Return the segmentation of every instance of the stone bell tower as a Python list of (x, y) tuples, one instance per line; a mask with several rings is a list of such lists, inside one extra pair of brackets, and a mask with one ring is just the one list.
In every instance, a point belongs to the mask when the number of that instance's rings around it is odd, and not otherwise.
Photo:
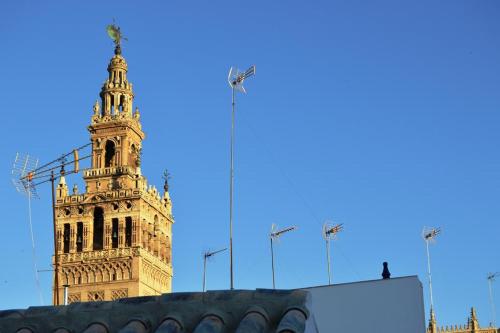
[[(133, 110), (133, 95), (132, 85), (127, 78), (127, 64), (121, 53), (119, 39), (107, 69), (109, 74), (100, 92), (101, 100), (95, 103), (89, 128), (92, 151), (90, 168), (83, 171), (83, 176), (86, 186), (84, 193), (79, 193), (76, 185), (70, 194), (63, 175), (56, 190), (56, 228), (57, 232), (59, 304), (63, 304), (64, 285), (68, 286), (69, 302), (113, 300), (124, 297), (154, 295), (171, 291), (172, 268), (171, 259), (172, 207), (166, 179), (163, 194), (148, 183), (141, 171), (141, 148), (145, 135), (141, 127), (139, 109)], [(54, 288), (54, 301), (56, 296)]]

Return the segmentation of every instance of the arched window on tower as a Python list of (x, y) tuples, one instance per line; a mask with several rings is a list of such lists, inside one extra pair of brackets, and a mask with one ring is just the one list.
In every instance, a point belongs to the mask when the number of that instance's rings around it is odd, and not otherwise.
[(115, 107), (115, 99), (114, 95), (109, 95), (109, 110), (111, 115), (114, 115), (115, 113), (116, 108)]
[(105, 167), (110, 167), (114, 166), (114, 159), (116, 152), (116, 150), (114, 142), (110, 140), (109, 139), (106, 143), (105, 148)]
[(120, 113), (124, 111), (126, 110), (124, 110), (125, 100), (125, 96), (123, 95), (121, 95), (119, 99), (120, 99), (119, 104), (119, 111)]
[(128, 215), (125, 219), (125, 246), (127, 247), (131, 247), (132, 245), (132, 218), (129, 216)]
[(136, 165), (137, 157), (137, 149), (135, 145), (136, 144), (132, 144), (130, 148), (130, 151), (128, 165), (135, 167), (138, 165)]
[(100, 207), (95, 207), (94, 212), (93, 234), (93, 250), (102, 250), (103, 248), (103, 244), (104, 222), (104, 216), (103, 209)]

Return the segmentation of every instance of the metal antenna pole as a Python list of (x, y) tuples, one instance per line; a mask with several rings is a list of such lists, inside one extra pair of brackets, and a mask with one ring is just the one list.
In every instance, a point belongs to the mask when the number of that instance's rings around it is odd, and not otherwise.
[(230, 245), (229, 243), (230, 251), (230, 289), (233, 290), (234, 288), (234, 283), (233, 260), (233, 201), (233, 197), (234, 175), (234, 141), (235, 119), (235, 89), (233, 85), (232, 92), (232, 112), (231, 135), (230, 160)]
[(53, 226), (54, 240), (54, 280), (55, 296), (54, 305), (59, 305), (59, 288), (58, 265), (58, 255), (57, 240), (56, 223), (55, 200), (55, 184), (54, 186), (55, 179), (54, 172), (52, 169), (50, 179), (51, 183), (52, 195), (51, 194), (52, 200)]
[(230, 217), (229, 215), (230, 223), (230, 245), (229, 243), (230, 251), (230, 289), (234, 290), (234, 278), (233, 255), (233, 206), (234, 184), (234, 141), (235, 119), (235, 90), (237, 89), (242, 92), (245, 93), (243, 85), (244, 80), (254, 75), (255, 73), (255, 66), (252, 66), (243, 73), (239, 72), (236, 68), (231, 67), (228, 76), (228, 82), (232, 90), (232, 117), (231, 130), (230, 175)]
[(227, 250), (227, 248), (224, 248), (219, 250), (213, 251), (206, 251), (203, 256), (204, 256), (203, 278), (203, 292), (205, 292), (206, 288), (206, 267), (207, 259), (212, 257), (217, 254)]
[(428, 269), (428, 273), (429, 289), (430, 293), (431, 311), (434, 307), (433, 298), (432, 285), (431, 268), (430, 259), (429, 244), (429, 240), (426, 240), (426, 249), (427, 255)]
[(14, 186), (18, 192), (26, 194), (28, 201), (28, 222), (31, 239), (33, 267), (35, 278), (36, 288), (38, 292), (41, 305), (44, 305), (44, 301), (39, 278), (37, 263), (35, 240), (32, 219), (32, 211), (31, 204), (32, 198), (37, 198), (36, 189), (33, 183), (33, 174), (31, 170), (38, 168), (38, 160), (28, 155), (21, 155), (17, 152), (12, 169), (12, 181)]
[[(39, 185), (49, 182), (51, 183), (52, 216), (53, 222), (54, 246), (54, 286), (53, 305), (60, 305), (59, 292), (59, 262), (57, 239), (56, 216), (55, 180), (65, 174), (64, 170), (64, 166), (74, 162), (74, 169), (66, 174), (73, 174), (79, 172), (79, 161), (92, 157), (92, 154), (83, 157), (79, 157), (79, 151), (91, 145), (90, 142), (69, 152), (56, 159), (41, 166), (38, 166), (38, 159), (34, 164), (29, 158), (29, 156), (22, 157), (17, 154), (12, 173), (14, 177), (12, 180), (16, 188), (20, 192), (28, 192), (28, 201), (36, 194), (35, 188)], [(72, 154), (74, 157), (73, 161), (67, 162), (67, 157)], [(56, 177), (54, 170), (61, 168), (60, 175)], [(35, 252), (34, 239), (32, 234), (33, 255)], [(31, 213), (31, 202), (29, 202), (30, 215)], [(30, 231), (31, 229), (31, 214), (30, 217)], [(17, 165), (22, 162), (22, 166)]]
[(322, 233), (324, 239), (325, 239), (326, 243), (326, 247), (328, 278), (328, 284), (331, 285), (331, 280), (332, 276), (331, 271), (331, 267), (330, 244), (330, 240), (335, 240), (338, 233), (342, 231), (343, 229), (343, 224), (339, 224), (333, 225), (329, 222), (331, 221), (326, 221), (323, 226)]
[(432, 286), (431, 265), (430, 261), (430, 257), (429, 244), (431, 241), (434, 242), (437, 235), (441, 232), (441, 228), (430, 228), (424, 227), (422, 234), (422, 236), (426, 244), (427, 261), (428, 271), (429, 290), (431, 309), (431, 313), (433, 313), (434, 309), (433, 297)]
[(275, 277), (274, 260), (273, 242), (273, 237), (270, 237), (270, 247), (271, 251), (272, 267), (272, 277), (273, 289), (275, 289)]
[(331, 285), (331, 271), (330, 254), (330, 242), (328, 237), (326, 240), (327, 262), (328, 268), (328, 284)]
[(232, 105), (231, 128), (231, 167), (229, 185), (229, 260), (230, 272), (231, 290), (234, 289), (234, 278), (233, 255), (233, 216), (234, 172), (234, 134), (235, 102), (235, 90), (237, 89), (243, 93), (245, 93), (245, 88), (243, 88), (243, 83), (246, 79), (255, 74), (255, 65), (252, 66), (243, 73), (241, 73), (238, 69), (231, 67), (227, 79), (232, 91)]
[(206, 263), (207, 257), (205, 253), (204, 257), (204, 261), (203, 274), (203, 292), (205, 292), (206, 288), (205, 289), (206, 285)]
[(33, 232), (32, 222), (31, 201), (31, 191), (27, 190), (28, 200), (28, 206), (29, 222), (30, 230), (32, 245), (32, 253), (35, 272), (35, 276), (37, 288), (38, 291), (41, 304), (44, 305), (43, 295), (42, 294), (40, 284), (36, 259), (35, 242)]
[(489, 288), (489, 294), (491, 310), (492, 322), (493, 327), (497, 328), (496, 323), (496, 311), (493, 296), (492, 283), (494, 280), (496, 276), (500, 275), (500, 273), (489, 273), (487, 277)]

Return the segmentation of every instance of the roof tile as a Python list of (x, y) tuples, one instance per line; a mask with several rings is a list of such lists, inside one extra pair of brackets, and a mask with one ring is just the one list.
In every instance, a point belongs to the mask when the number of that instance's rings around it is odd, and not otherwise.
[(12, 310), (0, 311), (0, 332), (35, 333), (115, 333), (209, 333), (260, 333), (283, 332), (303, 333), (306, 327), (305, 323), (309, 316), (307, 306), (308, 292), (303, 290), (271, 290), (260, 289), (253, 291), (240, 290), (222, 291), (211, 291), (203, 293), (174, 293), (155, 296), (128, 298), (110, 302), (98, 302), (76, 303), (66, 306), (31, 307), (25, 310)]

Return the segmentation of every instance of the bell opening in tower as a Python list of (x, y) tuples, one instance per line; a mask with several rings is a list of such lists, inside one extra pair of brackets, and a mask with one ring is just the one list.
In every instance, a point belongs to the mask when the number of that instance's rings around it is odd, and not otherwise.
[(116, 151), (114, 142), (109, 140), (106, 142), (105, 149), (105, 167), (112, 167), (114, 164), (114, 159)]
[(125, 96), (123, 95), (120, 96), (119, 107), (119, 111), (120, 113), (126, 111), (124, 108), (125, 102)]
[(130, 148), (130, 151), (128, 164), (132, 166), (137, 166), (137, 150), (135, 144), (132, 144)]
[(77, 222), (77, 232), (76, 247), (76, 251), (78, 252), (82, 252), (83, 248), (83, 223), (81, 222)]
[(93, 250), (102, 250), (103, 248), (103, 234), (104, 230), (103, 226), (104, 222), (104, 216), (103, 209), (100, 207), (95, 207), (94, 211), (93, 238)]
[(113, 218), (112, 221), (112, 248), (118, 248), (118, 241), (119, 237), (118, 232), (118, 218)]
[(70, 225), (69, 223), (65, 223), (64, 225), (63, 238), (64, 242), (63, 247), (63, 252), (65, 253), (69, 253), (70, 245)]
[(131, 247), (132, 245), (132, 218), (128, 216), (125, 219), (126, 223), (125, 230), (125, 246), (127, 247)]

